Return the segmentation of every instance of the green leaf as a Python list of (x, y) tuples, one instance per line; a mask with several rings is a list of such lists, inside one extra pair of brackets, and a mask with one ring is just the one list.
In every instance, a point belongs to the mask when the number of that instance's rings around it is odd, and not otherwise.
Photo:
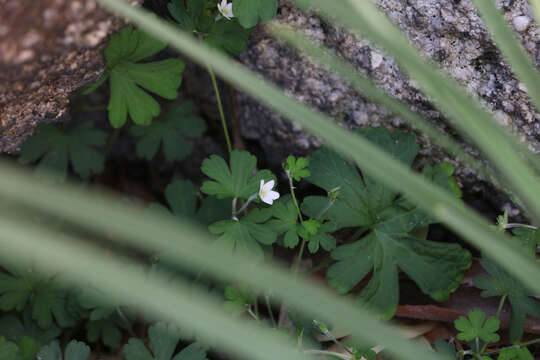
[(298, 232), (299, 232), (301, 226), (298, 222), (298, 212), (292, 200), (290, 194), (282, 197), (271, 206), (271, 212), (274, 219), (270, 220), (268, 224), (278, 236), (284, 234), (283, 241), (284, 245), (289, 248), (293, 248), (297, 246), (299, 242)]
[(66, 327), (75, 325), (75, 321), (67, 312), (65, 308), (65, 301), (62, 296), (63, 292), (53, 280), (45, 279), (40, 278), (31, 268), (27, 269), (21, 269), (13, 267), (8, 267), (11, 274), (4, 273), (0, 273), (0, 310), (7, 311), (15, 310), (21, 312), (28, 302), (31, 306), (33, 319), (37, 320), (39, 326), (43, 329), (49, 329), (53, 324), (53, 316), (60, 326)]
[(229, 20), (222, 18), (216, 22), (214, 12), (204, 11), (203, 0), (188, 0), (186, 4), (181, 0), (173, 0), (168, 6), (169, 12), (174, 19), (182, 29), (188, 32), (193, 32), (207, 44), (216, 48), (227, 52), (234, 55), (239, 54), (245, 50), (248, 38), (251, 30), (243, 28), (236, 19)]
[(185, 31), (191, 32), (195, 31), (198, 27), (202, 17), (204, 14), (204, 8), (202, 0), (188, 0), (186, 5), (185, 0), (172, 0), (167, 6), (170, 14), (178, 23), (181, 29)]
[[(302, 204), (302, 211), (313, 218), (322, 215), (334, 225), (334, 231), (341, 227), (369, 227), (372, 231), (368, 236), (353, 243), (339, 247), (331, 256), (339, 261), (328, 269), (327, 278), (330, 284), (342, 293), (348, 292), (373, 269), (373, 276), (359, 296), (360, 301), (377, 309), (383, 318), (392, 317), (398, 303), (398, 267), (408, 274), (418, 285), (422, 291), (439, 301), (446, 299), (458, 286), (463, 277), (463, 272), (471, 265), (470, 253), (456, 244), (437, 243), (417, 239), (407, 234), (416, 229), (424, 227), (435, 221), (405, 198), (368, 176), (361, 177), (355, 166), (330, 150), (324, 148), (313, 154), (310, 164), (311, 175), (308, 181), (330, 192), (339, 189), (336, 201), (329, 204), (328, 198), (308, 196)], [(413, 136), (402, 132), (391, 132), (381, 127), (375, 128), (365, 127), (359, 133), (407, 165), (411, 165), (419, 150)], [(457, 195), (453, 188), (452, 167), (440, 164), (426, 169), (424, 176)]]
[(22, 147), (19, 160), (23, 165), (39, 160), (40, 162), (36, 169), (36, 174), (40, 177), (48, 178), (54, 181), (65, 181), (68, 169), (68, 162), (70, 162), (74, 171), (84, 179), (94, 174), (99, 173), (104, 170), (105, 157), (94, 148), (105, 145), (107, 134), (103, 131), (94, 129), (90, 121), (70, 130), (62, 130), (51, 124), (41, 123), (35, 130), (34, 134), (26, 140)]
[(38, 360), (87, 360), (90, 355), (90, 349), (85, 343), (73, 340), (66, 346), (64, 357), (62, 357), (62, 353), (58, 341), (55, 340), (48, 345), (42, 347), (37, 356)]
[(32, 319), (31, 310), (27, 308), (23, 313), (23, 322), (18, 318), (13, 315), (7, 315), (1, 318), (0, 319), (0, 336), (4, 336), (8, 340), (14, 342), (18, 345), (20, 357), (21, 360), (35, 360), (36, 355), (42, 345), (46, 344), (60, 335), (61, 331), (55, 324), (46, 330), (41, 329)]
[(232, 20), (230, 21), (223, 19), (213, 23), (207, 35), (204, 39), (205, 43), (216, 48), (227, 52), (233, 55), (238, 55), (246, 49), (248, 39), (250, 34), (250, 30), (244, 28), (236, 21)]
[(204, 122), (201, 118), (191, 115), (194, 110), (193, 103), (189, 101), (171, 105), (166, 113), (162, 117), (155, 119), (149, 126), (135, 126), (130, 129), (130, 133), (138, 139), (136, 147), (137, 155), (148, 160), (152, 160), (157, 153), (161, 144), (165, 158), (169, 162), (182, 161), (190, 154), (192, 146), (185, 138), (199, 138), (206, 130), (206, 126)]
[(330, 234), (336, 231), (336, 227), (334, 223), (326, 222), (317, 228), (317, 232), (304, 238), (308, 241), (308, 247), (309, 251), (313, 254), (317, 252), (321, 246), (325, 251), (333, 251), (336, 247), (336, 239)]
[(2, 336), (0, 336), (0, 360), (14, 360), (19, 359), (19, 350), (18, 346), (14, 342), (8, 341)]
[(517, 348), (513, 347), (509, 347), (511, 348), (506, 348), (502, 349), (498, 356), (497, 360), (532, 360), (534, 359), (532, 355), (526, 347), (521, 347)]
[(127, 360), (205, 360), (207, 348), (199, 344), (192, 344), (184, 349), (173, 358), (174, 351), (180, 338), (180, 332), (178, 328), (173, 325), (167, 324), (163, 322), (159, 322), (151, 327), (148, 332), (150, 346), (153, 356), (140, 339), (131, 338), (128, 344), (124, 345), (124, 352)]
[(291, 155), (287, 159), (284, 165), (284, 169), (289, 172), (296, 181), (300, 181), (301, 179), (306, 178), (310, 176), (310, 172), (307, 168), (308, 164), (309, 164), (309, 160), (303, 157), (299, 157), (298, 159)]
[(453, 358), (452, 359), (456, 358), (456, 349), (454, 344), (446, 341), (442, 339), (436, 339), (434, 343), (434, 347), (437, 353), (439, 353), (445, 355), (449, 358)]
[(537, 246), (540, 246), (540, 229), (533, 229), (521, 227), (520, 228), (516, 228), (512, 230), (514, 237), (520, 244), (525, 254), (530, 257), (535, 258), (536, 254), (536, 250)]
[(510, 323), (510, 338), (511, 342), (519, 341), (523, 334), (523, 330), (527, 313), (528, 314), (536, 317), (540, 317), (540, 302), (528, 296), (529, 294), (527, 290), (520, 282), (494, 263), (485, 257), (479, 261), (483, 267), (491, 276), (483, 274), (477, 276), (472, 280), (475, 287), (482, 289), (481, 296), (485, 297), (500, 296), (507, 295), (509, 301), (512, 307)]
[(462, 316), (459, 317), (454, 323), (456, 329), (460, 331), (457, 336), (458, 340), (472, 341), (477, 338), (487, 343), (496, 342), (500, 339), (499, 335), (495, 333), (499, 328), (500, 321), (494, 317), (489, 317), (486, 321), (486, 316), (484, 312), (478, 309), (469, 311), (468, 315), (468, 319)]
[(91, 343), (95, 343), (101, 339), (104, 345), (111, 347), (116, 346), (122, 339), (122, 333), (121, 328), (125, 327), (117, 315), (111, 317), (100, 320), (94, 321), (89, 321), (86, 326), (87, 334), (87, 340)]
[(425, 166), (422, 170), (422, 174), (431, 181), (447, 191), (457, 198), (462, 198), (462, 192), (454, 177), (453, 178), (454, 171), (454, 167), (449, 163), (443, 162), (433, 166)]
[[(344, 227), (359, 226), (370, 226), (380, 221), (382, 212), (391, 207), (398, 194), (387, 187), (368, 176), (362, 178), (354, 165), (334, 152), (325, 147), (313, 153), (309, 167), (311, 175), (307, 180), (329, 192), (339, 188), (339, 195), (336, 201), (325, 214), (325, 218), (338, 222)], [(413, 136), (399, 131), (390, 132), (386, 129), (381, 127), (372, 128), (368, 127), (359, 130), (360, 134), (406, 164), (410, 166), (418, 151), (418, 147)], [(328, 202), (326, 198), (320, 197), (308, 196), (302, 205), (302, 211), (312, 217), (316, 217), (320, 211)], [(422, 224), (412, 224), (418, 227)]]
[(238, 286), (227, 286), (225, 289), (225, 298), (227, 299), (224, 304), (225, 308), (230, 312), (236, 315), (243, 313), (246, 305), (253, 305), (256, 301), (256, 295), (246, 286), (242, 285)]
[(233, 13), (243, 27), (250, 28), (256, 25), (260, 19), (263, 21), (270, 21), (276, 16), (278, 4), (276, 0), (233, 0)]
[(184, 63), (174, 58), (148, 63), (137, 63), (140, 61), (156, 54), (166, 47), (166, 43), (154, 39), (142, 31), (135, 29), (131, 26), (127, 26), (112, 36), (108, 46), (105, 51), (107, 62), (107, 73), (110, 78), (110, 86), (109, 119), (112, 126), (116, 128), (123, 126), (127, 119), (128, 114), (137, 125), (149, 125), (154, 117), (159, 115), (160, 107), (157, 101), (150, 95), (144, 91), (141, 87), (155, 94), (167, 99), (175, 99), (182, 79), (182, 73), (184, 69)]
[[(166, 187), (165, 192), (165, 197), (174, 215), (184, 218), (188, 218), (196, 221), (206, 226), (223, 219), (230, 218), (231, 214), (231, 205), (230, 201), (222, 199), (217, 199), (211, 196), (201, 200), (199, 209), (197, 211), (197, 189), (190, 181), (184, 180), (175, 180)], [(153, 203), (150, 208), (156, 210), (167, 210), (159, 204)]]
[(208, 349), (206, 346), (200, 343), (193, 343), (188, 346), (175, 356), (173, 360), (207, 360), (207, 356), (206, 356)]
[(447, 298), (459, 285), (463, 277), (463, 273), (471, 264), (471, 254), (456, 244), (449, 244), (420, 240), (403, 233), (389, 233), (375, 229), (365, 237), (353, 243), (340, 246), (332, 252), (332, 258), (338, 261), (327, 270), (327, 282), (341, 293), (347, 293), (373, 269), (373, 275), (369, 282), (359, 295), (359, 300), (366, 305), (375, 309), (384, 318), (392, 317), (398, 304), (399, 289), (398, 276), (398, 267), (414, 280), (423, 292), (429, 295), (436, 300), (441, 301)]
[(217, 155), (212, 155), (203, 161), (201, 169), (203, 173), (214, 181), (205, 181), (201, 187), (201, 191), (209, 195), (215, 195), (218, 199), (231, 198), (247, 199), (252, 195), (258, 193), (261, 179), (267, 182), (275, 179), (274, 175), (268, 170), (262, 170), (253, 175), (252, 174), (256, 167), (257, 159), (248, 152), (235, 150), (231, 153), (230, 160), (230, 168), (223, 158)]
[(231, 252), (233, 251), (251, 257), (255, 260), (262, 260), (264, 257), (264, 251), (262, 245), (271, 245), (276, 241), (277, 235), (270, 226), (265, 226), (265, 222), (271, 217), (271, 212), (267, 209), (263, 210), (257, 209), (253, 209), (245, 216), (239, 220), (228, 220), (220, 221), (209, 226), (210, 233), (222, 235), (216, 240), (216, 244)]

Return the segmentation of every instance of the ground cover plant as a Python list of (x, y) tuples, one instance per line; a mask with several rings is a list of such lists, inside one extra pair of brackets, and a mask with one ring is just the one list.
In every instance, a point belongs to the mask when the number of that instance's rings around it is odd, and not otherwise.
[[(4, 254), (0, 276), (0, 359), (86, 360), (95, 357), (135, 359), (184, 360), (233, 358), (280, 359), (312, 358), (371, 359), (379, 358), (532, 359), (538, 356), (540, 339), (534, 335), (540, 317), (538, 251), (540, 232), (535, 225), (540, 207), (534, 191), (539, 187), (535, 158), (496, 127), (470, 129), (460, 120), (462, 114), (490, 117), (434, 71), (421, 72), (422, 60), (405, 45), (395, 43), (398, 34), (382, 35), (353, 19), (379, 14), (369, 5), (354, 1), (330, 10), (324, 1), (296, 1), (302, 10), (315, 5), (324, 17), (335, 18), (353, 30), (363, 31), (403, 57), (403, 65), (441, 105), (454, 125), (468, 133), (505, 176), (500, 177), (471, 158), (463, 159), (497, 180), (493, 183), (527, 210), (532, 224), (510, 223), (507, 212), (487, 222), (465, 206), (451, 163), (420, 164), (416, 136), (410, 131), (365, 126), (351, 133), (329, 123), (320, 115), (226, 60), (244, 50), (252, 28), (275, 18), (278, 0), (171, 0), (165, 23), (117, 1), (102, 2), (135, 21), (112, 36), (105, 51), (107, 67), (100, 79), (79, 95), (81, 101), (102, 110), (95, 121), (78, 115), (72, 124), (41, 124), (22, 147), (17, 161), (33, 169), (34, 177), (6, 164), (0, 192), (4, 211), (0, 223), (6, 232), (1, 238)], [(283, 159), (282, 168), (264, 170), (264, 161), (251, 152), (234, 148), (215, 73), (309, 128), (327, 143), (306, 157), (293, 154)], [(211, 76), (221, 130), (213, 134), (222, 144), (220, 153), (206, 155), (191, 175), (179, 171), (210, 126), (199, 115), (195, 102), (179, 96), (185, 64), (166, 48), (168, 42), (200, 61)], [(411, 310), (433, 311), (416, 322), (426, 326), (425, 318), (438, 321), (417, 334), (411, 322), (397, 335), (391, 324)], [(375, 100), (387, 104), (398, 114), (418, 120), (414, 125), (437, 137), (422, 119), (385, 95), (372, 93)], [(519, 76), (539, 77), (518, 45), (508, 57)], [(495, 8), (481, 3), (478, 7), (498, 37), (504, 38), (508, 33)], [(338, 73), (347, 73), (347, 66), (311, 44), (311, 56), (334, 65)], [(435, 236), (434, 226), (442, 223), (464, 238), (445, 241)], [(299, 48), (307, 41), (288, 29), (270, 30)], [(123, 203), (105, 198), (102, 191), (80, 189), (97, 186), (109, 187), (122, 194)], [(147, 183), (137, 188), (120, 167), (137, 168)], [(468, 310), (452, 308), (450, 297), (460, 297), (479, 305)], [(426, 342), (422, 346), (400, 338), (412, 331)], [(371, 86), (353, 75), (348, 79), (360, 88)], [(452, 155), (457, 148), (444, 139), (441, 145)], [(537, 85), (527, 80), (534, 98)], [(73, 111), (88, 113), (84, 106)]]

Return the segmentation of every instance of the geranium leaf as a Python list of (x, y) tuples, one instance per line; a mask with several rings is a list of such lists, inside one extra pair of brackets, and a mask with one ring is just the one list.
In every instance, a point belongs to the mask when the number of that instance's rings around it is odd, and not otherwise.
[[(127, 26), (112, 36), (110, 41), (105, 51), (107, 62), (107, 69), (104, 75), (110, 77), (109, 121), (113, 127), (118, 128), (125, 124), (128, 114), (137, 125), (149, 125), (154, 117), (159, 115), (160, 107), (157, 101), (143, 89), (147, 90), (166, 99), (175, 99), (182, 80), (182, 74), (185, 64), (179, 60), (173, 58), (160, 61), (145, 63), (137, 63), (140, 61), (156, 54), (166, 48), (166, 43), (156, 40), (140, 30), (135, 29), (131, 26)], [(104, 82), (104, 76), (98, 82)]]
[(483, 267), (491, 276), (483, 274), (477, 276), (472, 280), (475, 287), (482, 289), (481, 297), (501, 296), (506, 295), (512, 307), (510, 323), (510, 339), (512, 342), (519, 341), (523, 334), (523, 330), (527, 313), (528, 314), (536, 317), (540, 317), (540, 302), (530, 297), (526, 288), (518, 281), (504, 270), (488, 259), (484, 257), (479, 261)]
[(259, 19), (263, 21), (270, 21), (276, 16), (278, 4), (276, 0), (233, 0), (233, 13), (243, 27), (250, 28), (254, 26), (258, 23)]
[(477, 338), (487, 343), (499, 341), (500, 337), (496, 332), (499, 328), (500, 321), (494, 317), (490, 317), (486, 319), (485, 313), (478, 309), (469, 311), (468, 318), (461, 316), (454, 323), (456, 329), (460, 331), (457, 336), (458, 339), (466, 341), (471, 341)]
[(41, 123), (36, 129), (33, 135), (26, 140), (22, 147), (19, 162), (26, 164), (42, 159), (36, 169), (36, 175), (55, 181), (65, 181), (68, 170), (68, 163), (70, 162), (75, 173), (83, 178), (87, 178), (93, 174), (99, 173), (104, 170), (105, 157), (95, 148), (105, 145), (107, 134), (103, 131), (94, 129), (91, 123), (87, 122), (70, 130), (62, 130), (51, 124)]
[(267, 209), (263, 210), (255, 209), (250, 211), (248, 215), (239, 220), (228, 220), (220, 221), (209, 226), (210, 233), (221, 235), (215, 242), (220, 246), (227, 250), (237, 252), (252, 257), (257, 260), (262, 260), (264, 257), (264, 251), (262, 245), (270, 245), (276, 241), (277, 235), (270, 226), (265, 226), (264, 222), (270, 218), (271, 214)]
[(136, 149), (137, 155), (148, 160), (154, 159), (161, 145), (165, 158), (168, 162), (181, 161), (185, 159), (191, 151), (191, 144), (185, 139), (200, 137), (206, 129), (206, 125), (201, 118), (191, 115), (194, 110), (193, 102), (185, 102), (171, 105), (164, 115), (152, 121), (151, 125), (145, 126), (135, 126), (130, 129), (131, 134), (138, 138)]
[(256, 167), (257, 161), (256, 157), (247, 152), (234, 150), (231, 154), (229, 166), (223, 158), (217, 155), (213, 155), (203, 161), (201, 169), (203, 173), (213, 180), (211, 181), (205, 181), (201, 187), (201, 191), (209, 195), (215, 195), (218, 199), (227, 198), (232, 198), (247, 199), (252, 195), (258, 193), (261, 179), (266, 181), (275, 180), (275, 176), (269, 170), (262, 170), (253, 175), (252, 174)]
[(150, 347), (152, 354), (146, 347), (143, 342), (135, 338), (130, 339), (128, 344), (124, 345), (124, 352), (127, 360), (205, 360), (207, 348), (197, 343), (192, 344), (184, 349), (173, 358), (173, 354), (180, 339), (180, 331), (176, 326), (162, 322), (159, 322), (151, 326), (148, 332)]
[(90, 355), (90, 349), (85, 343), (73, 340), (66, 346), (65, 352), (63, 357), (58, 341), (55, 340), (48, 345), (42, 347), (37, 356), (38, 359), (43, 360), (87, 360)]

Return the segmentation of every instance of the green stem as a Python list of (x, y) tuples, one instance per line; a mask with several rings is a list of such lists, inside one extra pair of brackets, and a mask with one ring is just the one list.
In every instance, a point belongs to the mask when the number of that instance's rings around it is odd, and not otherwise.
[(538, 339), (531, 340), (527, 342), (522, 343), (517, 345), (514, 345), (497, 349), (497, 350), (490, 351), (485, 353), (487, 355), (498, 353), (502, 351), (507, 349), (516, 348), (527, 347), (527, 346), (540, 343), (540, 338), (536, 338)]
[[(499, 321), (501, 312), (502, 312), (503, 306), (507, 297), (507, 294), (505, 294), (501, 297), (496, 314), (496, 317)], [(480, 351), (479, 355), (481, 355), (486, 351), (488, 343), (486, 341)]]
[(257, 298), (256, 297), (254, 304), (255, 313), (257, 317), (258, 319), (259, 317), (259, 311)]
[(507, 294), (503, 294), (499, 303), (498, 310), (497, 308), (496, 318), (499, 319), (500, 319), (500, 315), (502, 311), (503, 306), (507, 297)]
[(347, 355), (330, 351), (320, 350), (306, 350), (305, 349), (304, 354), (309, 355), (327, 355), (336, 357), (342, 359), (346, 360), (350, 360), (351, 357)]
[(271, 306), (270, 302), (269, 297), (268, 295), (264, 295), (266, 305), (267, 309), (268, 312), (272, 323), (275, 328), (277, 327), (277, 324), (274, 317)]
[(295, 267), (294, 273), (294, 277), (296, 278), (298, 274), (299, 268), (302, 258), (306, 242), (305, 239), (302, 239), (302, 241), (299, 252), (297, 260)]
[(246, 312), (258, 322), (260, 322), (260, 320), (256, 314), (252, 311), (250, 307), (247, 307)]
[(215, 75), (211, 67), (208, 65), (208, 71), (211, 78), (216, 97), (218, 107), (221, 120), (227, 146), (228, 151), (230, 156), (232, 150), (232, 146), (227, 125), (223, 108), (220, 94)]
[(132, 336), (136, 336), (132, 329), (132, 326), (130, 322), (127, 318), (123, 311), (121, 310), (120, 306), (117, 306), (116, 309), (117, 313), (120, 317), (125, 323), (127, 325), (127, 329), (130, 335)]
[(505, 230), (506, 229), (516, 228), (521, 227), (530, 229), (535, 230), (539, 229), (535, 226), (526, 224), (514, 223), (509, 223), (504, 226)]
[(303, 218), (297, 201), (294, 190), (295, 188), (294, 189), (293, 179), (289, 171), (285, 171), (289, 181), (290, 190), (292, 197), (293, 202), (296, 208), (301, 222), (303, 222)]
[(334, 204), (336, 200), (334, 199), (329, 199), (328, 203), (320, 212), (317, 216), (316, 219), (320, 219)]

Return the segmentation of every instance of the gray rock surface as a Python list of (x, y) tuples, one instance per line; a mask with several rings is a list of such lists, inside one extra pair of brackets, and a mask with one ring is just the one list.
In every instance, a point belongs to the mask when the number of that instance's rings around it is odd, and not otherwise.
[[(536, 150), (540, 150), (540, 117), (529, 100), (522, 84), (517, 81), (494, 44), (469, 0), (377, 0), (380, 7), (407, 35), (418, 49), (427, 57), (439, 63), (446, 72), (461, 83), (469, 92), (477, 94), (485, 106), (496, 115), (496, 119), (520, 134), (521, 138), (529, 141)], [(381, 125), (400, 128), (406, 127), (404, 121), (356, 93), (337, 77), (316, 66), (308, 59), (298, 55), (260, 29), (252, 38), (248, 50), (241, 58), (246, 65), (279, 85), (289, 94), (323, 111), (340, 124), (351, 129), (367, 125)], [(393, 59), (366, 41), (355, 37), (322, 21), (315, 16), (298, 11), (287, 1), (281, 1), (277, 21), (297, 28), (320, 43), (333, 49), (370, 77), (388, 93), (402, 100), (446, 132), (454, 134), (439, 113), (411, 80), (401, 73)], [(289, 153), (305, 154), (321, 146), (321, 141), (303, 131), (298, 124), (291, 123), (246, 96), (240, 96), (241, 108), (238, 112), (243, 136), (260, 142), (270, 164), (278, 165)], [(498, 5), (538, 67), (540, 63), (540, 39), (527, 0), (498, 1)], [(427, 159), (454, 161), (423, 139), (421, 154)], [(458, 168), (459, 179), (466, 187), (478, 186), (478, 180), (468, 169)], [(468, 144), (462, 145), (475, 154)]]
[[(64, 0), (36, 1), (0, 0), (0, 152), (14, 152), (26, 137), (31, 134), (38, 123), (45, 121), (60, 121), (67, 118), (70, 95), (88, 83), (95, 81), (103, 71), (105, 66), (103, 51), (109, 35), (126, 23), (102, 9), (92, 0)], [(143, 0), (133, 0), (133, 4), (140, 4)]]

